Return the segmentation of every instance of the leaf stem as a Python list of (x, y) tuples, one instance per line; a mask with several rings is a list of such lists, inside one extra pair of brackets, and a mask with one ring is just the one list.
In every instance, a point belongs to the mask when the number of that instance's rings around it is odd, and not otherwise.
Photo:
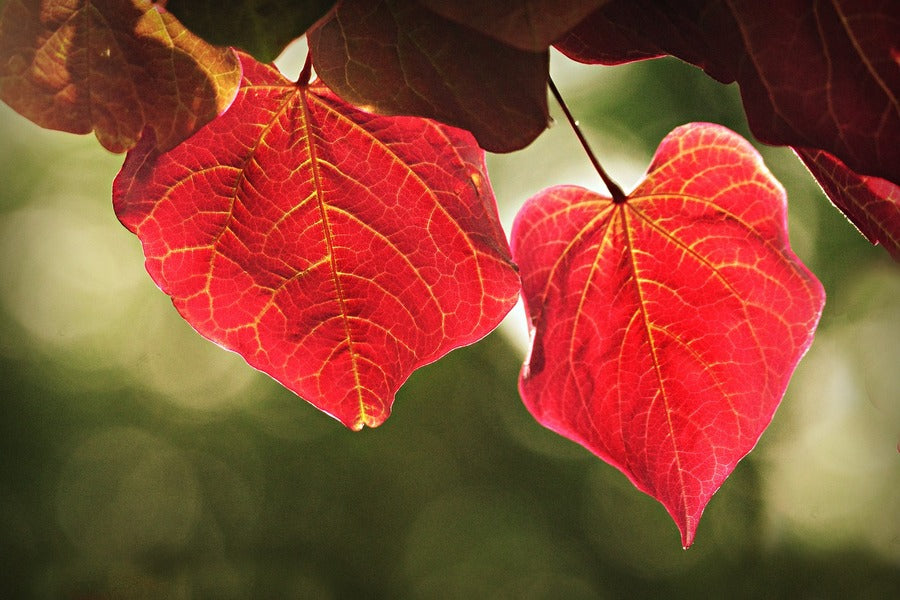
[(308, 50), (307, 54), (303, 69), (299, 75), (297, 82), (297, 87), (304, 87), (308, 85), (311, 77), (312, 63), (312, 54)]
[(560, 106), (573, 130), (594, 167), (600, 176), (607, 188), (611, 196), (614, 203), (619, 204), (624, 203), (627, 198), (621, 189), (611, 178), (603, 168), (590, 147), (577, 122), (574, 118), (562, 97), (552, 78), (548, 78), (549, 86), (557, 102)]

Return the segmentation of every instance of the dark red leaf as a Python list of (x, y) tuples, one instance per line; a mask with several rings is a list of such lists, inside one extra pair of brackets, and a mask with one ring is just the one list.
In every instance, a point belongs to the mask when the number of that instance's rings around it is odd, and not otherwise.
[(309, 33), (308, 37), (316, 71), (323, 81), (345, 100), (382, 114), (425, 116), (471, 131), (484, 149), (497, 152), (506, 152), (523, 148), (537, 137), (548, 125), (547, 93), (548, 53), (517, 50), (490, 37), (443, 18), (413, 2), (394, 0), (374, 2), (363, 0), (344, 0), (332, 15)]
[(805, 149), (794, 149), (819, 182), (830, 199), (854, 224), (872, 244), (882, 244), (895, 260), (900, 261), (900, 187), (884, 179), (861, 176), (848, 169), (842, 162), (825, 152)]
[(900, 15), (896, 3), (879, 0), (816, 2), (805, 0), (687, 0), (665, 4), (646, 0), (615, 0), (597, 10), (556, 46), (576, 60), (609, 64), (670, 53), (699, 66), (721, 82), (738, 81), (753, 134), (766, 143), (825, 150), (847, 164), (854, 171), (900, 183), (900, 73), (897, 54), (900, 47)]
[(493, 329), (517, 299), (519, 283), (499, 220), (480, 149), (469, 133), (421, 118), (372, 116), (343, 102), (322, 84), (290, 84), (274, 69), (241, 54), (245, 78), (232, 108), (181, 145), (160, 156), (144, 141), (129, 154), (114, 186), (114, 209), (124, 225), (137, 234), (143, 244), (148, 271), (188, 322), (205, 337), (239, 353), (249, 362), (354, 430), (382, 423), (389, 416), (395, 393), (412, 371), (461, 345), (473, 342)]
[(512, 234), (513, 255), (520, 268), (533, 337), (531, 352), (521, 374), (520, 389), (525, 404), (541, 424), (583, 445), (625, 473), (638, 488), (661, 501), (678, 525), (684, 546), (690, 546), (705, 505), (739, 461), (754, 447), (780, 402), (793, 369), (810, 344), (825, 299), (821, 285), (790, 250), (787, 239), (785, 194), (749, 143), (720, 125), (692, 124), (677, 129), (662, 141), (644, 182), (620, 205), (587, 189), (570, 186), (551, 188), (530, 199), (517, 217)]
[[(672, 54), (710, 71), (705, 60), (707, 56), (715, 58), (702, 34), (704, 22), (697, 0), (686, 0), (679, 8), (651, 0), (636, 0), (629, 2), (618, 0), (610, 0), (586, 18), (555, 43), (556, 48), (575, 61), (590, 64), (614, 65)], [(717, 74), (709, 73), (715, 78), (726, 82), (733, 81), (733, 77), (714, 69)]]
[(496, 0), (489, 2), (482, 0), (417, 0), (423, 5), (441, 16), (469, 27), (519, 49), (533, 51), (545, 51), (554, 41), (573, 27), (608, 0), (569, 0), (562, 2), (555, 0)]
[(43, 127), (75, 133), (95, 132), (100, 143), (112, 152), (122, 152), (134, 146), (145, 127), (151, 128), (161, 148), (171, 148), (228, 107), (236, 92), (240, 77), (239, 61), (229, 49), (212, 47), (186, 30), (176, 19), (147, 0), (9, 0), (0, 16), (0, 98), (18, 112)]

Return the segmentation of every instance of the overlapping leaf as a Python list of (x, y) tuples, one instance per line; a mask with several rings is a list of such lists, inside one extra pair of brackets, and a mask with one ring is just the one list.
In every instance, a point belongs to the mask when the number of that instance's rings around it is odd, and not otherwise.
[(567, 55), (583, 62), (609, 62), (670, 53), (700, 66), (719, 80), (739, 82), (753, 133), (766, 143), (825, 149), (859, 172), (900, 182), (900, 103), (900, 72), (896, 60), (900, 16), (886, 3), (876, 1), (811, 3), (801, 0), (731, 1), (693, 0), (668, 4), (616, 0), (601, 7), (557, 45)]
[(419, 0), (420, 3), (441, 16), (467, 26), (517, 48), (533, 51), (544, 51), (555, 41), (608, 0), (569, 0), (562, 2), (555, 0), (496, 0), (489, 2), (481, 0)]
[[(842, 0), (810, 3), (804, 0), (729, 1), (691, 0), (677, 3), (615, 0), (597, 10), (558, 44), (559, 49), (578, 61), (611, 64), (670, 53), (699, 66), (721, 82), (738, 81), (751, 128), (760, 141), (827, 153), (839, 159), (844, 178), (876, 177), (900, 184), (900, 69), (897, 62), (897, 49), (900, 42), (900, 15), (892, 3), (869, 0), (861, 2)], [(871, 218), (871, 214), (857, 213), (859, 203), (852, 198), (833, 198), (835, 202), (856, 224)], [(878, 226), (892, 230), (895, 237), (900, 225), (886, 221)], [(827, 177), (819, 182), (831, 193), (836, 190)]]
[(463, 344), (473, 342), (494, 328), (515, 301), (520, 286), (499, 221), (480, 149), (469, 133), (420, 118), (372, 116), (343, 102), (321, 83), (288, 83), (272, 68), (241, 54), (245, 78), (232, 108), (183, 144), (161, 155), (144, 141), (129, 154), (113, 189), (116, 214), (142, 240), (148, 271), (186, 319), (202, 334), (240, 355), (352, 429), (379, 425), (389, 415), (395, 392), (414, 369)]
[[(555, 43), (555, 47), (572, 59), (583, 63), (613, 65), (671, 54), (702, 68), (714, 78), (726, 83), (734, 81), (732, 53), (741, 41), (730, 41), (727, 54), (720, 54), (725, 49), (713, 47), (718, 42), (726, 43), (730, 34), (736, 33), (733, 24), (725, 17), (720, 5), (701, 0), (687, 0), (677, 3), (663, 3), (650, 0), (610, 0), (591, 14)], [(728, 28), (720, 38), (715, 36), (724, 23)]]
[(826, 193), (835, 205), (850, 218), (863, 235), (873, 244), (882, 244), (895, 260), (900, 261), (900, 186), (883, 179), (858, 175), (833, 156), (823, 151), (796, 149), (797, 153), (821, 185)]
[(326, 14), (335, 4), (336, 0), (168, 0), (165, 7), (194, 33), (214, 44), (232, 46), (246, 51), (262, 62), (269, 62), (276, 58), (288, 43), (304, 34), (315, 22)]
[(425, 116), (471, 131), (484, 149), (505, 153), (522, 148), (535, 139), (548, 125), (546, 88), (548, 75), (548, 51), (531, 52), (515, 49), (489, 36), (439, 16), (414, 2), (398, 0), (343, 0), (332, 14), (308, 34), (317, 74), (339, 95), (347, 101), (383, 114)]
[(780, 402), (793, 369), (810, 344), (825, 297), (821, 286), (787, 246), (785, 192), (768, 172), (755, 150), (743, 139), (721, 126), (694, 123), (677, 129), (662, 141), (644, 182), (621, 204), (579, 187), (552, 187), (529, 200), (517, 217), (512, 234), (513, 255), (520, 268), (533, 337), (531, 350), (519, 383), (525, 404), (541, 424), (583, 445), (624, 472), (638, 488), (661, 501), (680, 528), (684, 547), (691, 545), (703, 508), (740, 459), (753, 448)]
[(95, 132), (100, 143), (114, 153), (132, 148), (146, 126), (152, 129), (161, 148), (171, 148), (228, 107), (236, 92), (241, 75), (237, 59), (229, 49), (212, 47), (184, 29), (176, 19), (147, 0), (9, 0), (0, 17), (0, 99), (42, 127), (77, 133)]

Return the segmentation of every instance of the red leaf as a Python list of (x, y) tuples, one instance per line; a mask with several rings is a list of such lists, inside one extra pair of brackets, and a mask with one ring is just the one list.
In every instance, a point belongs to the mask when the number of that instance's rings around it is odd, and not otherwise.
[(173, 17), (147, 0), (9, 0), (0, 16), (0, 98), (18, 112), (42, 127), (83, 134), (94, 130), (100, 143), (111, 152), (122, 152), (134, 146), (145, 127), (152, 128), (161, 147), (171, 148), (227, 108), (236, 92), (241, 75), (237, 59), (229, 49), (212, 47), (189, 32)]
[(368, 107), (381, 114), (425, 116), (471, 131), (484, 149), (497, 152), (508, 152), (525, 147), (546, 128), (549, 120), (547, 105), (548, 53), (517, 50), (490, 37), (441, 17), (414, 2), (395, 0), (373, 2), (366, 0), (344, 0), (330, 16), (308, 34), (316, 72), (336, 93), (349, 102)]
[(882, 244), (895, 260), (900, 261), (900, 186), (880, 178), (861, 176), (850, 170), (840, 161), (826, 152), (806, 149), (795, 149), (799, 156), (819, 182), (830, 199), (853, 223), (872, 244)]
[(124, 225), (137, 234), (143, 244), (148, 272), (199, 333), (232, 350), (350, 428), (379, 425), (389, 415), (395, 392), (415, 369), (464, 344), (473, 342), (492, 330), (514, 303), (520, 287), (499, 222), (481, 151), (470, 134), (425, 119), (372, 116), (343, 102), (322, 84), (291, 84), (273, 68), (240, 54), (245, 76), (232, 108), (181, 145), (159, 156), (144, 141), (129, 154), (114, 186), (114, 209)]
[(738, 135), (716, 124), (692, 124), (676, 129), (662, 141), (644, 182), (620, 205), (587, 189), (570, 186), (551, 188), (530, 199), (518, 215), (512, 233), (513, 256), (521, 268), (525, 301), (533, 336), (531, 351), (520, 378), (520, 391), (527, 407), (543, 425), (581, 444), (625, 473), (638, 488), (661, 501), (680, 528), (684, 547), (691, 545), (704, 506), (742, 457), (753, 448), (781, 400), (793, 369), (809, 346), (825, 299), (821, 285), (792, 252), (787, 243), (785, 194), (753, 148)]
[(672, 4), (635, 0), (617, 0), (600, 7), (556, 46), (575, 60), (610, 64), (669, 53), (699, 66), (721, 82), (738, 81), (753, 134), (766, 143), (822, 149), (840, 158), (854, 171), (900, 183), (900, 69), (898, 65), (900, 17), (895, 4), (878, 0), (818, 2), (803, 0), (686, 0)]

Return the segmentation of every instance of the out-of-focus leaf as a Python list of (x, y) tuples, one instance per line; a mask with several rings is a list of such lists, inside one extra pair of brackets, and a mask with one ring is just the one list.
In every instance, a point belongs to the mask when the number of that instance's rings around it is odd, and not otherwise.
[(81, 134), (94, 131), (101, 144), (112, 152), (122, 152), (134, 146), (146, 126), (153, 130), (156, 141), (163, 148), (171, 148), (226, 109), (236, 93), (240, 78), (239, 63), (231, 50), (213, 47), (190, 33), (171, 15), (145, 0), (9, 0), (0, 16), (0, 98), (18, 112), (43, 127)]
[(167, 0), (165, 7), (179, 18), (183, 24), (196, 34), (213, 44), (236, 47), (246, 51), (262, 62), (270, 62), (276, 58), (288, 43), (304, 34), (314, 23), (325, 15), (335, 4), (334, 0)]
[(514, 304), (520, 289), (484, 166), (484, 154), (469, 133), (417, 117), (384, 117), (365, 113), (343, 102), (321, 83), (289, 83), (274, 69), (241, 54), (245, 78), (232, 108), (181, 145), (161, 155), (146, 141), (129, 153), (114, 186), (114, 207), (122, 223), (142, 240), (148, 271), (183, 316), (200, 334), (242, 355), (249, 362), (354, 430), (377, 426), (388, 417), (397, 390), (413, 370), (489, 333)]
[(801, 159), (821, 185), (825, 192), (832, 201), (853, 223), (872, 244), (882, 244), (895, 260), (900, 261), (900, 187), (886, 180), (874, 177), (859, 176), (833, 156), (823, 151), (817, 150), (795, 149)]
[(535, 139), (548, 125), (547, 93), (548, 53), (522, 51), (454, 22), (441, 17), (414, 2), (395, 0), (378, 1), (347, 0), (340, 3), (334, 12), (308, 34), (315, 70), (323, 81), (345, 100), (381, 114), (425, 116), (471, 131), (484, 149), (497, 152), (519, 150)]
[(417, 0), (423, 5), (439, 15), (476, 30), (522, 50), (544, 51), (557, 39), (608, 0), (569, 0), (563, 3), (556, 0), (499, 0), (488, 2), (481, 0)]
[(811, 343), (824, 301), (823, 287), (791, 251), (787, 241), (785, 193), (751, 145), (730, 130), (710, 124), (690, 124), (674, 130), (660, 145), (645, 180), (620, 204), (583, 188), (568, 186), (549, 188), (529, 200), (518, 215), (512, 231), (512, 253), (521, 270), (525, 302), (533, 337), (530, 354), (521, 374), (520, 391), (527, 407), (541, 424), (581, 444), (626, 474), (637, 487), (662, 502), (677, 524), (685, 547), (691, 545), (704, 506), (741, 459), (754, 447), (781, 400), (795, 366)]

